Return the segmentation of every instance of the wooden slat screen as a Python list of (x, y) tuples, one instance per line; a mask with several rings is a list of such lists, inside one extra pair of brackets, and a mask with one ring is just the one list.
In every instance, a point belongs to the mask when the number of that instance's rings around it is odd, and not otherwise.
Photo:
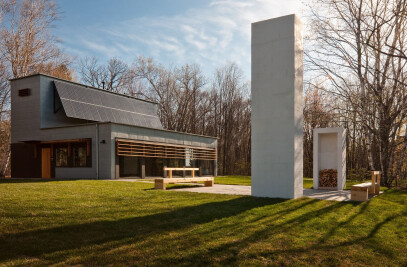
[(119, 156), (148, 157), (159, 158), (190, 159), (193, 160), (197, 159), (202, 160), (216, 160), (216, 149), (202, 148), (183, 146), (172, 145), (166, 144), (147, 142), (131, 140), (118, 139), (116, 142), (116, 154)]

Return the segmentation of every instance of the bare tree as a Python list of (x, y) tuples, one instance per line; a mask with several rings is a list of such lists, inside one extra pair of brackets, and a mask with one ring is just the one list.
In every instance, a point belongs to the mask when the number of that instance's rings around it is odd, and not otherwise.
[(40, 71), (49, 74), (68, 79), (72, 79), (72, 72), (70, 66), (72, 59), (64, 54), (57, 46), (57, 40), (52, 34), (50, 30), (58, 16), (58, 10), (54, 2), (49, 0), (0, 0), (0, 94), (0, 130), (2, 131), (0, 143), (0, 158), (4, 161), (4, 153), (9, 149), (9, 137), (10, 131), (9, 123), (10, 105), (10, 88), (8, 82), (9, 78), (16, 78), (32, 74)]
[(303, 119), (304, 123), (303, 127), (304, 139), (303, 145), (304, 147), (303, 151), (304, 155), (304, 177), (312, 177), (313, 173), (313, 129), (318, 127), (322, 128), (332, 126), (333, 124), (333, 115), (331, 109), (330, 103), (331, 103), (329, 95), (324, 94), (319, 88), (310, 87), (305, 91), (304, 104), (304, 110)]
[(97, 58), (94, 57), (90, 58), (86, 57), (81, 59), (79, 63), (79, 73), (81, 76), (82, 83), (83, 82), (97, 88), (102, 88), (110, 91), (117, 92), (125, 93), (124, 89), (131, 84), (134, 78), (130, 73), (130, 69), (128, 65), (122, 61), (116, 58), (112, 58), (104, 65), (98, 62)]
[(48, 61), (53, 60), (61, 56), (61, 52), (56, 45), (56, 38), (51, 34), (50, 30), (58, 15), (58, 11), (54, 2), (47, 0), (23, 0), (19, 1), (13, 0), (4, 0), (2, 3), (3, 15), (3, 19), (0, 31), (0, 53), (6, 64), (10, 67), (11, 71), (12, 77), (19, 77), (27, 75), (37, 71), (36, 67)]
[(390, 185), (395, 177), (392, 170), (397, 134), (403, 125), (407, 114), (407, 97), (405, 83), (406, 62), (404, 58), (393, 55), (405, 50), (407, 40), (405, 35), (407, 19), (406, 14), (407, 6), (405, 0), (382, 0), (378, 1), (348, 0), (339, 1), (331, 0), (315, 0), (310, 4), (311, 16), (310, 24), (315, 35), (310, 40), (312, 44), (306, 54), (308, 61), (320, 75), (330, 83), (325, 86), (333, 96), (340, 98), (343, 102), (342, 107), (346, 107), (352, 110), (349, 114), (353, 114), (361, 128), (363, 142), (367, 150), (369, 169), (382, 169), (384, 185)]
[[(208, 79), (203, 75), (199, 66), (195, 64), (186, 64), (180, 67), (165, 67), (149, 58), (139, 57), (130, 67), (126, 67), (122, 74), (127, 78), (122, 80), (114, 90), (131, 95), (157, 102), (159, 107), (158, 114), (164, 128), (178, 131), (219, 137), (219, 152), (218, 163), (220, 174), (250, 174), (250, 125), (251, 111), (248, 91), (248, 83), (244, 82), (242, 73), (236, 64), (230, 63), (218, 69), (212, 82), (208, 83)], [(86, 83), (95, 86), (100, 87), (103, 75), (106, 69), (106, 65), (100, 64), (96, 58), (82, 60), (81, 67), (82, 80)], [(109, 86), (107, 90), (113, 90)]]

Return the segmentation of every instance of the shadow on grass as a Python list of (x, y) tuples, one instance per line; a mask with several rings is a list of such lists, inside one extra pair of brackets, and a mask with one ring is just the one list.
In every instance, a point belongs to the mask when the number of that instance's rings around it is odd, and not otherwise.
[(0, 184), (4, 184), (21, 183), (46, 183), (50, 182), (69, 181), (98, 181), (95, 179), (83, 179), (79, 178), (65, 179), (60, 179), (50, 178), (52, 179), (44, 178), (29, 178), (31, 179), (23, 178), (0, 178)]
[[(330, 206), (312, 210), (278, 224), (273, 224), (268, 228), (259, 230), (236, 242), (225, 243), (210, 249), (206, 255), (198, 254), (189, 255), (182, 260), (188, 262), (194, 262), (194, 259), (200, 258), (200, 263), (206, 265), (212, 263), (212, 258), (217, 256), (222, 259), (219, 263), (221, 265), (238, 265), (240, 258), (239, 253), (255, 243), (262, 243), (267, 244), (267, 240), (273, 235), (281, 233), (289, 233), (295, 227), (299, 225), (303, 225), (317, 217), (336, 212), (341, 208), (353, 207), (362, 205), (361, 210), (344, 221), (326, 227), (333, 227), (321, 238), (305, 246), (287, 246), (275, 247), (272, 250), (255, 253), (255, 257), (261, 259), (271, 259), (279, 257), (285, 258), (296, 257), (300, 254), (306, 254), (310, 252), (320, 251), (323, 253), (329, 253), (329, 250), (364, 243), (374, 243), (365, 245), (376, 251), (379, 249), (381, 254), (385, 255), (389, 259), (396, 256), (392, 250), (373, 240), (378, 231), (386, 225), (401, 216), (407, 216), (406, 212), (400, 214), (387, 217), (381, 221), (377, 222), (371, 230), (366, 233), (353, 236), (344, 241), (334, 242), (327, 242), (329, 238), (333, 236), (336, 231), (352, 221), (357, 217), (365, 213), (367, 208), (368, 204), (355, 203), (349, 202), (338, 202)], [(290, 212), (284, 212), (275, 216), (271, 216), (272, 222)], [(316, 201), (311, 201), (302, 205), (297, 208), (303, 208), (308, 205), (312, 204)], [(158, 264), (169, 264), (165, 259), (161, 259)], [(328, 266), (333, 264), (332, 261)], [(219, 256), (220, 252), (223, 256)]]
[[(347, 217), (342, 221), (332, 221), (332, 224), (326, 225), (327, 229), (321, 237), (316, 239), (305, 246), (299, 245), (275, 247), (271, 250), (256, 253), (254, 258), (264, 259), (300, 257), (309, 253), (330, 253), (331, 250), (357, 245), (361, 245), (381, 254), (391, 261), (398, 256), (394, 251), (394, 248), (387, 245), (380, 240), (375, 238), (379, 231), (395, 220), (407, 216), (407, 209), (400, 213), (384, 217), (377, 221), (366, 229), (357, 233), (349, 232), (348, 235), (338, 239), (330, 239), (337, 238), (342, 234), (337, 232), (353, 228), (350, 224), (360, 216), (367, 216), (370, 202), (338, 202), (332, 205), (316, 209), (314, 209), (277, 224), (272, 223), (271, 228), (259, 230), (236, 242), (232, 242), (220, 245), (211, 249), (206, 257), (200, 259), (203, 264), (210, 264), (211, 258), (217, 255), (221, 250), (223, 256), (220, 265), (237, 265), (239, 262), (239, 252), (245, 249), (255, 243), (262, 243), (266, 244), (268, 239), (274, 235), (280, 233), (290, 233), (291, 230), (300, 225), (302, 228), (313, 219), (338, 212), (342, 209), (347, 209), (351, 210), (359, 206), (359, 211)], [(201, 255), (193, 254), (184, 259), (187, 262), (192, 261)], [(288, 212), (283, 211), (276, 216), (271, 217), (272, 221), (292, 211), (292, 209)], [(401, 196), (407, 193), (393, 190), (391, 193), (397, 196)], [(306, 208), (307, 205), (315, 203), (315, 201), (311, 202), (305, 203), (295, 208)], [(336, 262), (323, 262), (327, 265), (336, 265)], [(403, 198), (398, 198), (398, 204), (404, 203)], [(166, 264), (167, 262), (161, 260), (160, 264)], [(353, 225), (359, 225), (355, 221)], [(340, 240), (346, 237), (346, 240)]]
[[(185, 184), (167, 184), (166, 188), (168, 192), (169, 191), (172, 189), (179, 189), (188, 188), (203, 187), (202, 185), (190, 184), (191, 185)], [(146, 191), (157, 191), (157, 189), (153, 188), (149, 188), (145, 189), (142, 190)]]
[(287, 201), (282, 199), (274, 199), (243, 197), (221, 202), (213, 202), (195, 206), (189, 206), (167, 212), (141, 217), (135, 217), (110, 221), (100, 221), (76, 225), (72, 225), (43, 229), (11, 234), (4, 234), (0, 236), (0, 262), (25, 257), (39, 257), (44, 254), (60, 251), (78, 249), (85, 246), (98, 245), (108, 242), (117, 241), (130, 238), (140, 241), (154, 234), (163, 234), (171, 231), (178, 230), (199, 224), (203, 224), (222, 219), (234, 216), (252, 209), (280, 203)]

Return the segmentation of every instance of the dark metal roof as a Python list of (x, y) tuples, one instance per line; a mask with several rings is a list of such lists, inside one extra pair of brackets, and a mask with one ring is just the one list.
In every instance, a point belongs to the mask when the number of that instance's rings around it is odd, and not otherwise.
[(103, 90), (98, 90), (72, 83), (54, 80), (55, 86), (62, 103), (66, 116), (74, 118), (100, 122), (112, 122), (159, 129), (163, 128), (157, 114), (157, 105), (152, 103), (116, 94)]

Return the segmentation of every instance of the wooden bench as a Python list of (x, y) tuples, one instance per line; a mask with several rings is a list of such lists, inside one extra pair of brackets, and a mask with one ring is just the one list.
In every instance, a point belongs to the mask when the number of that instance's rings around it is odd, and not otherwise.
[(205, 187), (209, 187), (213, 186), (214, 182), (214, 178), (212, 177), (196, 177), (192, 178), (156, 178), (155, 181), (155, 189), (166, 190), (166, 184), (182, 183), (191, 182), (196, 182), (203, 181)]
[(195, 171), (199, 171), (199, 168), (189, 168), (185, 167), (181, 168), (174, 168), (166, 167), (165, 166), (164, 171), (168, 171), (168, 177), (171, 178), (172, 178), (172, 172), (175, 171), (183, 171), (183, 172), (187, 171), (191, 171), (191, 176), (194, 177), (195, 177)]
[(368, 183), (364, 183), (351, 186), (351, 200), (356, 201), (367, 201), (368, 199), (369, 194), (372, 195), (379, 195), (380, 193), (380, 180), (381, 172), (379, 171), (373, 171), (371, 172), (372, 176), (372, 182)]

